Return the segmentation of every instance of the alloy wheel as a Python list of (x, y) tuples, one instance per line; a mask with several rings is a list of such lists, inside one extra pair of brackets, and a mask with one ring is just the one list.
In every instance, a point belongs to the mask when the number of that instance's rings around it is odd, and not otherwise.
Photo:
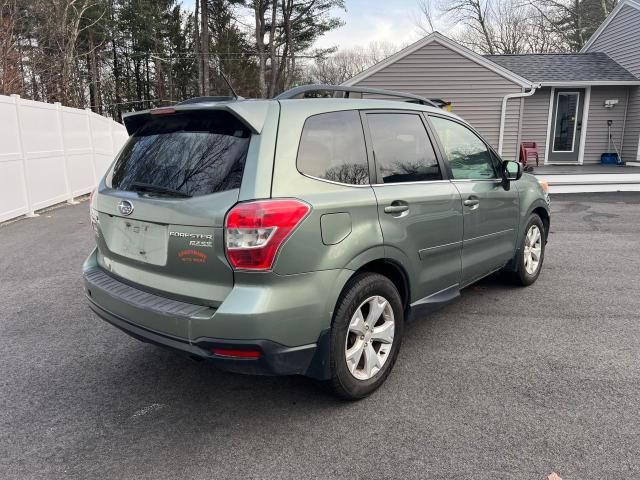
[(531, 225), (525, 237), (524, 254), (524, 268), (529, 275), (534, 275), (537, 271), (540, 264), (542, 252), (542, 237), (540, 229), (537, 225)]
[(381, 296), (373, 296), (362, 302), (353, 315), (350, 321), (345, 344), (346, 360), (347, 366), (352, 375), (359, 380), (369, 380), (380, 371), (389, 358), (393, 343), (395, 330), (395, 326), (393, 310), (388, 300)]

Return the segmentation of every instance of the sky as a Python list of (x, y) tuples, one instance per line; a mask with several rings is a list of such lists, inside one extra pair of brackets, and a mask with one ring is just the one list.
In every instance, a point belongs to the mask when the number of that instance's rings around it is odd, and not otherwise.
[[(345, 0), (347, 11), (337, 9), (334, 14), (344, 21), (345, 25), (326, 34), (317, 41), (315, 46), (319, 48), (335, 47), (346, 48), (357, 46), (365, 46), (372, 42), (382, 42), (397, 45), (405, 45), (414, 41), (422, 36), (416, 26), (416, 17), (418, 12), (416, 0)], [(182, 0), (183, 5), (188, 8), (193, 8), (194, 0)]]
[(318, 47), (338, 46), (344, 48), (368, 44), (375, 41), (396, 44), (406, 44), (416, 40), (420, 37), (415, 20), (418, 11), (415, 0), (346, 0), (347, 11), (337, 10), (335, 14), (344, 20), (345, 25), (324, 35), (317, 43)]

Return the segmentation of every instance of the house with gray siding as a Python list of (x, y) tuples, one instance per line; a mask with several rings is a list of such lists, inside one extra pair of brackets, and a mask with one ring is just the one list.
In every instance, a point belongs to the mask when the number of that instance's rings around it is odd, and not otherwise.
[[(635, 76), (640, 79), (640, 0), (622, 0), (589, 40), (581, 52), (603, 52)], [(640, 160), (640, 87), (633, 87), (628, 90), (629, 95), (627, 103), (626, 125), (623, 141), (623, 158)]]
[(622, 0), (580, 52), (571, 54), (479, 55), (436, 31), (348, 80), (345, 84), (410, 92), (428, 98), (436, 98), (451, 102), (452, 110), (470, 123), (507, 159), (517, 159), (521, 142), (536, 142), (542, 164), (582, 165), (600, 163), (602, 153), (618, 152), (625, 162), (640, 162), (640, 0)]

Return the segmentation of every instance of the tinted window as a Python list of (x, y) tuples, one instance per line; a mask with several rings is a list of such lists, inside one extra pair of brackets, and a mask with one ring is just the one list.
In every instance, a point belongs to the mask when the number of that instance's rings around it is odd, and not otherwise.
[(420, 117), (413, 114), (397, 114), (369, 114), (367, 117), (372, 140), (378, 177), (385, 183), (438, 180), (442, 178), (434, 150)]
[(298, 170), (302, 173), (319, 178), (342, 183), (364, 185), (369, 183), (369, 173), (363, 132), (360, 117), (358, 111), (342, 111), (316, 115), (307, 119), (304, 125), (299, 148), (297, 160)]
[(208, 194), (240, 187), (251, 133), (241, 122), (227, 112), (209, 112), (181, 113), (153, 118), (131, 136), (114, 166), (112, 181), (113, 188), (124, 190), (136, 190), (135, 184), (146, 184), (165, 188), (193, 196)]
[(430, 117), (437, 133), (443, 145), (454, 179), (479, 179), (496, 178), (492, 155), (484, 143), (473, 131), (458, 123), (439, 117)]

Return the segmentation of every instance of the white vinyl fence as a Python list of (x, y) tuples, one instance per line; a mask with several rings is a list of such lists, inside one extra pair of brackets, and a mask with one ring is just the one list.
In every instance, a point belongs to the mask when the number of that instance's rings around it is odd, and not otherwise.
[(64, 201), (72, 202), (74, 197), (91, 192), (101, 178), (128, 137), (124, 126), (108, 118), (95, 114), (88, 109), (84, 110), (22, 99), (18, 95), (0, 96), (0, 222), (24, 215), (33, 215), (35, 211)]

